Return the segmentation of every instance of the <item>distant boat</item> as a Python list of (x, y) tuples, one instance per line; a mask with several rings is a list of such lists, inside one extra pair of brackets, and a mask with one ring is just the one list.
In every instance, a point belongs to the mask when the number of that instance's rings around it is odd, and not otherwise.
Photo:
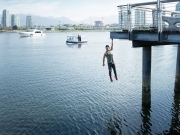
[(38, 37), (45, 36), (45, 32), (44, 34), (42, 30), (34, 29), (28, 29), (30, 30), (26, 30), (25, 32), (19, 32), (20, 36), (25, 37)]
[(78, 40), (78, 36), (68, 35), (70, 36), (67, 36), (66, 44), (67, 43), (77, 44), (80, 43), (87, 43), (88, 42), (85, 36), (83, 35), (81, 35), (81, 40)]

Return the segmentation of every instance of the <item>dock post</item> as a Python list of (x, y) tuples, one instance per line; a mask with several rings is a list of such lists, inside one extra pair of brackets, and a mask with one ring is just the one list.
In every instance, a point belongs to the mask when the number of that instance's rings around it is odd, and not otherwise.
[(143, 54), (142, 58), (143, 56), (142, 65), (142, 104), (145, 105), (150, 105), (151, 101), (151, 46), (147, 46), (149, 47), (143, 47)]
[(178, 44), (177, 52), (177, 56), (176, 69), (175, 83), (174, 93), (175, 92), (176, 93), (180, 93), (180, 44)]

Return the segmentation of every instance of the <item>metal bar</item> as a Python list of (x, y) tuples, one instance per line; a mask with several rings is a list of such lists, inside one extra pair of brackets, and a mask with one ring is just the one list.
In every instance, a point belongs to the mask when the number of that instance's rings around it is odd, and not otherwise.
[[(158, 3), (156, 2), (143, 2), (145, 3), (141, 3), (131, 4), (132, 8), (137, 6), (146, 5), (150, 5)], [(120, 5), (116, 7), (126, 6), (128, 5)]]
[(161, 10), (163, 11), (173, 13), (180, 13), (179, 11), (175, 11), (165, 10)]
[[(157, 4), (157, 1), (153, 1), (155, 2), (145, 2), (141, 3), (131, 4), (132, 9), (134, 7), (145, 5), (150, 5)], [(159, 2), (165, 3), (174, 2), (178, 2), (180, 0), (162, 0)], [(126, 6), (128, 5), (120, 5), (116, 7)]]
[(132, 4), (132, 8), (135, 7), (145, 5), (153, 5), (158, 3), (156, 2), (143, 2), (145, 3), (140, 3)]
[(128, 25), (128, 29), (129, 35), (129, 40), (131, 40), (132, 26), (131, 18), (132, 20), (131, 15), (131, 5), (129, 4), (127, 5), (128, 15), (128, 23), (127, 21)]
[(153, 8), (147, 7), (149, 8), (141, 6), (138, 6), (134, 8), (148, 9), (151, 10), (155, 10), (157, 8)]
[(121, 18), (120, 22), (121, 20), (120, 25), (120, 26), (122, 30), (123, 22), (123, 12), (122, 14), (123, 10), (122, 12), (122, 7), (120, 7), (121, 11), (120, 9)]
[(158, 38), (159, 42), (163, 42), (162, 35), (163, 34), (162, 31), (163, 27), (162, 26), (162, 4), (160, 0), (157, 0), (157, 13), (158, 27)]
[[(180, 11), (178, 11), (166, 10), (162, 9), (162, 12), (168, 12), (172, 14), (180, 14)], [(139, 6), (134, 9), (137, 9), (150, 10), (156, 10), (156, 8), (146, 8)]]
[(161, 12), (161, 4), (160, 0), (157, 0), (157, 16), (158, 28), (158, 32), (162, 32), (162, 24), (161, 19), (162, 21)]
[(162, 0), (161, 2), (165, 3), (168, 2), (176, 2), (180, 0)]
[(120, 6), (116, 6), (119, 7), (124, 7), (128, 5), (118, 5)]

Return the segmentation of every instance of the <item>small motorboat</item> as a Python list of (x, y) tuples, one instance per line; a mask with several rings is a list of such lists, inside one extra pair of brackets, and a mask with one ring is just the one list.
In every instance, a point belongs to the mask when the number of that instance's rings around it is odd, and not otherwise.
[(79, 39), (78, 36), (68, 35), (70, 36), (67, 36), (66, 44), (67, 43), (77, 44), (80, 43), (87, 43), (88, 42), (85, 36), (83, 35), (79, 36), (81, 37)]
[(25, 32), (19, 32), (20, 36), (23, 37), (38, 37), (45, 36), (45, 32), (44, 34), (42, 30), (34, 29), (28, 29), (30, 30), (26, 30)]

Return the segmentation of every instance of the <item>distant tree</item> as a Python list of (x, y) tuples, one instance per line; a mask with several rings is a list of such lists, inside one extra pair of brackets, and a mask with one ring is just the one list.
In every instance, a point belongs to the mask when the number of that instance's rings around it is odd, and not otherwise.
[(18, 28), (16, 24), (14, 27), (13, 25), (13, 30), (17, 30)]

